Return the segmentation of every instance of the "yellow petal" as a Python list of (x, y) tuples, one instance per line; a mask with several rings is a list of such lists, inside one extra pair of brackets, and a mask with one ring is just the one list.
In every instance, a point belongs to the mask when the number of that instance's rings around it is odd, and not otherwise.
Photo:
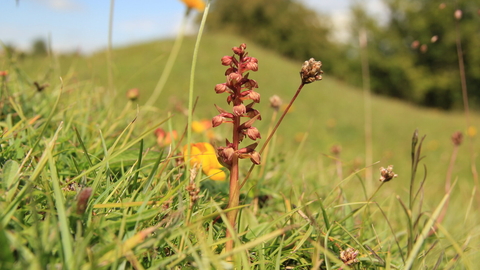
[(201, 0), (181, 0), (188, 8), (192, 8), (196, 9), (200, 12), (202, 12), (203, 11), (205, 7), (205, 3)]
[(211, 180), (220, 181), (224, 181), (226, 178), (226, 173), (219, 169), (212, 169), (207, 172), (209, 173), (205, 173)]

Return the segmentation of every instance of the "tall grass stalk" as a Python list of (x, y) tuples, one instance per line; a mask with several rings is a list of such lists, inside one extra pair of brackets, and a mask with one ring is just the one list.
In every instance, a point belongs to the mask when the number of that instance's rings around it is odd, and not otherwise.
[(362, 80), (363, 84), (364, 104), (364, 123), (365, 145), (365, 177), (367, 190), (369, 193), (372, 189), (372, 179), (373, 181), (371, 164), (373, 163), (373, 153), (372, 130), (372, 111), (370, 83), (370, 76), (368, 58), (368, 47), (367, 33), (364, 27), (360, 31), (359, 36), (360, 52), (362, 67)]
[[(203, 13), (202, 18), (198, 32), (193, 53), (193, 57), (191, 67), (189, 89), (188, 108), (187, 131), (186, 145), (190, 146), (186, 148), (186, 156), (190, 158), (191, 148), (191, 138), (192, 130), (191, 126), (193, 117), (194, 101), (194, 92), (195, 72), (200, 44), (202, 36), (208, 14), (210, 3), (208, 3), (205, 8)], [(186, 179), (190, 179), (191, 173), (190, 166), (190, 162), (186, 161), (186, 168), (184, 173)], [(188, 233), (184, 235), (183, 234), (179, 248), (180, 252), (182, 252), (184, 247), (185, 242), (185, 238), (188, 237)], [(191, 209), (189, 208), (187, 215), (187, 226), (190, 220)]]
[[(458, 59), (460, 82), (461, 80), (462, 97), (463, 99), (464, 111), (467, 128), (467, 135), (469, 139), (469, 146), (470, 156), (471, 170), (475, 185), (474, 189), (478, 191), (479, 185), (478, 173), (476, 167), (476, 162), (474, 140), (474, 134), (471, 134), (471, 129), (475, 128), (471, 124), (470, 115), (468, 93), (466, 79), (464, 59), (462, 46), (461, 42), (460, 23), (461, 15), (461, 11), (457, 10), (456, 12), (460, 12), (460, 16), (455, 21), (455, 32), (457, 55)], [(477, 199), (480, 205), (480, 198)]]
[(156, 85), (148, 100), (146, 101), (145, 106), (148, 107), (152, 106), (158, 99), (170, 75), (172, 70), (175, 63), (184, 39), (186, 26), (188, 21), (188, 17), (191, 11), (191, 8), (187, 8), (182, 19), (179, 30), (172, 48), (164, 68)]
[(108, 31), (108, 39), (106, 57), (107, 55), (107, 68), (108, 84), (109, 94), (113, 96), (114, 96), (114, 92), (113, 63), (113, 58), (112, 54), (113, 48), (112, 49), (113, 30), (113, 26), (114, 10), (115, 0), (110, 0), (109, 20)]

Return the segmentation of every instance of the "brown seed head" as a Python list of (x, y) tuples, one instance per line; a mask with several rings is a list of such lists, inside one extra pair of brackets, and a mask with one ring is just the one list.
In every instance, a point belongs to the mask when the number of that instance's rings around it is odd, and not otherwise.
[(270, 100), (270, 106), (276, 110), (278, 111), (282, 104), (282, 101), (280, 97), (276, 95), (272, 95), (274, 96), (270, 97), (269, 102)]
[(379, 181), (383, 182), (387, 182), (399, 176), (393, 172), (393, 165), (390, 165), (386, 168), (382, 167), (380, 169), (381, 177), (380, 175)]
[(135, 88), (133, 88), (128, 90), (126, 95), (129, 100), (134, 101), (138, 99), (139, 95), (139, 89)]
[(451, 138), (453, 143), (455, 146), (459, 146), (462, 143), (463, 139), (463, 134), (459, 131), (458, 131), (454, 133)]
[(301, 80), (302, 78), (302, 83), (307, 84), (311, 83), (315, 81), (322, 80), (322, 76), (323, 72), (321, 69), (322, 65), (321, 61), (315, 61), (315, 58), (311, 58), (307, 61), (305, 61), (300, 72)]
[(82, 215), (85, 211), (87, 207), (88, 203), (88, 201), (92, 193), (92, 188), (89, 187), (84, 189), (79, 193), (77, 201), (77, 207), (76, 212), (77, 214)]
[(454, 16), (456, 20), (460, 20), (462, 17), (462, 11), (458, 9), (456, 11), (455, 9)]
[(358, 256), (359, 252), (353, 248), (347, 248), (347, 249), (340, 252), (340, 258), (344, 263), (345, 265), (349, 266), (355, 263), (358, 263), (358, 260), (355, 258)]
[(416, 40), (412, 42), (411, 47), (412, 49), (416, 49), (420, 46), (420, 42), (417, 40)]

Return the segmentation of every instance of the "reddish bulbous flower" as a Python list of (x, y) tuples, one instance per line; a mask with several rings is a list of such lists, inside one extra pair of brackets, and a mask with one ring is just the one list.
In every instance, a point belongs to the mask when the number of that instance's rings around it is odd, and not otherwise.
[(254, 71), (258, 71), (258, 60), (256, 58), (252, 57), (246, 57), (245, 62), (247, 63), (244, 63), (243, 68), (244, 71), (250, 71), (248, 70)]
[(224, 58), (223, 56), (221, 60), (222, 64), (222, 65), (226, 66), (230, 66), (230, 65), (234, 64), (233, 58), (234, 59), (232, 56), (224, 56)]
[(241, 104), (236, 105), (233, 107), (233, 111), (234, 115), (239, 116), (241, 116), (245, 114), (246, 112), (246, 108), (244, 104), (243, 103), (239, 103)]
[(243, 78), (242, 75), (241, 75), (237, 73), (230, 73), (227, 78), (227, 86), (231, 88), (234, 88), (237, 83), (241, 82)]
[(243, 54), (245, 49), (246, 49), (246, 45), (247, 44), (243, 43), (238, 47), (233, 47), (232, 49), (235, 54), (239, 55)]
[(251, 140), (255, 140), (261, 138), (260, 132), (259, 132), (257, 128), (253, 127), (249, 127), (251, 128), (246, 129), (245, 133)]
[(225, 83), (221, 83), (223, 84), (217, 84), (215, 87), (215, 91), (218, 95), (219, 94), (226, 92), (228, 88)]
[(220, 115), (216, 115), (218, 116), (213, 117), (212, 122), (212, 127), (216, 127), (220, 125), (224, 122), (224, 118)]
[(258, 103), (260, 102), (260, 95), (259, 93), (252, 90), (249, 94), (248, 97), (249, 95), (249, 100), (250, 98), (253, 102)]

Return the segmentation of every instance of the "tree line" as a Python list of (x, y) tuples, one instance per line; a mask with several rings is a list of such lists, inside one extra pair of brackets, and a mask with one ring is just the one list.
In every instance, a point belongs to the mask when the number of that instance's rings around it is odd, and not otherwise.
[[(351, 39), (347, 42), (332, 40), (332, 27), (327, 15), (314, 12), (296, 0), (279, 0), (259, 1), (255, 0), (231, 1), (213, 0), (207, 23), (207, 31), (232, 31), (290, 58), (303, 61), (312, 57), (323, 60), (325, 72), (349, 83), (362, 86), (361, 53), (368, 55), (371, 89), (375, 93), (398, 98), (421, 105), (445, 109), (459, 108), (463, 106), (460, 76), (459, 55), (463, 60), (467, 87), (471, 106), (475, 107), (480, 98), (480, 3), (476, 1), (450, 1), (443, 3), (433, 0), (382, 0), (388, 12), (387, 21), (381, 22), (371, 15), (358, 3), (351, 7), (352, 23), (349, 30)], [(367, 51), (360, 50), (357, 37), (361, 31), (366, 31), (368, 39)]]

